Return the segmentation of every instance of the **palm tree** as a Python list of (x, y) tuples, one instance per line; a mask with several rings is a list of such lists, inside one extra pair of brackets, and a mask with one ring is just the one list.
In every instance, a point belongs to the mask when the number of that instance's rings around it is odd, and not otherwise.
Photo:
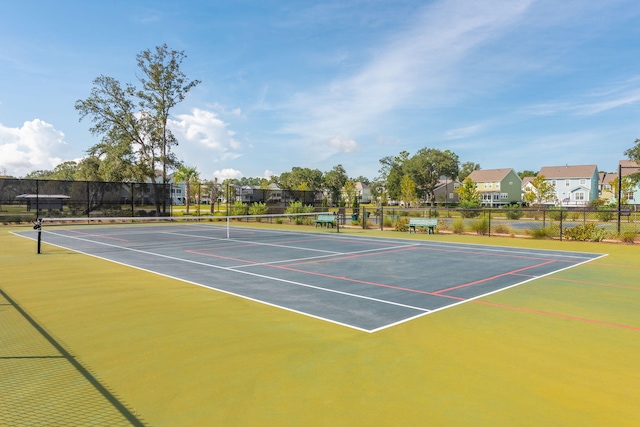
[(199, 173), (195, 167), (186, 166), (182, 166), (174, 173), (174, 180), (176, 183), (185, 182), (185, 196), (186, 214), (189, 214), (190, 199), (191, 189), (191, 183), (199, 181)]

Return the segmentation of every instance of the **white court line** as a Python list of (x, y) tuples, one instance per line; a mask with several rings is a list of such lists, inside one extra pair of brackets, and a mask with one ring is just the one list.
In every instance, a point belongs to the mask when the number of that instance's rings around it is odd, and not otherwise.
[(262, 242), (258, 242), (249, 240), (245, 240), (228, 238), (222, 238), (206, 236), (193, 235), (181, 233), (169, 232), (161, 232), (161, 234), (167, 234), (172, 235), (183, 236), (192, 238), (196, 238), (208, 240), (223, 241), (227, 241), (231, 242), (242, 243), (253, 246), (260, 245), (277, 247), (282, 248), (287, 248), (299, 250), (303, 250), (315, 252), (320, 252), (327, 253), (332, 255), (336, 255), (343, 254), (340, 252), (332, 251), (309, 248), (304, 248), (292, 246), (278, 244), (274, 244)]
[[(430, 312), (431, 310), (423, 308), (365, 296), (354, 294), (347, 292), (330, 289), (289, 280), (236, 269), (229, 267), (224, 267), (192, 260), (131, 248), (82, 238), (74, 236), (69, 236), (48, 231), (47, 233), (70, 239), (83, 241), (105, 246), (159, 257), (208, 267), (252, 276), (294, 285), (348, 296), (373, 301), (384, 304), (392, 305), (417, 310), (423, 312)], [(102, 257), (78, 250), (54, 244), (59, 247), (114, 262), (146, 271), (174, 278), (175, 277), (156, 272), (152, 270), (144, 269), (136, 266)], [(200, 284), (201, 286), (220, 291), (230, 293), (221, 289), (206, 285)], [(264, 302), (262, 300), (253, 299), (256, 301)]]

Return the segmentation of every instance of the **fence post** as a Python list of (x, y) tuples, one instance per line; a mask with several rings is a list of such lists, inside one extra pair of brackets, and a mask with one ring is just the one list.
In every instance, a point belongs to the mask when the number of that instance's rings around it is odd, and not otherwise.
[(488, 212), (489, 212), (488, 217), (488, 237), (491, 237), (491, 207)]
[(563, 223), (564, 211), (561, 210), (559, 211), (560, 215), (560, 220), (559, 229), (560, 241), (562, 241), (563, 237)]
[(384, 221), (384, 207), (381, 203), (380, 205), (380, 214), (379, 218), (380, 224), (380, 230), (383, 231), (384, 229), (384, 225), (383, 227)]

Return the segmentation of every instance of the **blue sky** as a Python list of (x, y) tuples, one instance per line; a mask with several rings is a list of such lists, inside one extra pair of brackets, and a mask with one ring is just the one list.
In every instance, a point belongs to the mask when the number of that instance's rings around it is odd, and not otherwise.
[(204, 179), (279, 174), (297, 166), (327, 171), (341, 163), (351, 177), (377, 177), (381, 158), (406, 150), (412, 154), (424, 147), (453, 150), (463, 162), (478, 162), (483, 169), (511, 167), (518, 171), (565, 164), (596, 164), (600, 170), (613, 171), (640, 133), (640, 3), (636, 0), (566, 0), (330, 1), (119, 1), (32, 1), (0, 2), (0, 171), (17, 177), (38, 169), (51, 169), (62, 161), (79, 159), (99, 139), (89, 133), (90, 121), (79, 121), (74, 101), (88, 97), (94, 78), (104, 74), (125, 83), (136, 83), (136, 53), (163, 44), (186, 53), (183, 70), (189, 78), (202, 81), (173, 112), (172, 127), (181, 142), (175, 151), (186, 165), (196, 166)]

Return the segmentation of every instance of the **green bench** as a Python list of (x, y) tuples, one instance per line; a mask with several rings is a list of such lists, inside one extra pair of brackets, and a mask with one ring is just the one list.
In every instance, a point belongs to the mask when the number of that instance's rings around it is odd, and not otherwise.
[(413, 232), (415, 233), (417, 228), (427, 229), (428, 234), (435, 234), (435, 227), (437, 226), (438, 220), (437, 218), (410, 218), (408, 226), (409, 228), (409, 233)]
[(330, 227), (328, 226), (334, 227), (336, 222), (336, 216), (333, 214), (321, 214), (313, 221), (316, 228), (317, 227), (319, 223), (321, 227), (326, 224), (327, 228)]

